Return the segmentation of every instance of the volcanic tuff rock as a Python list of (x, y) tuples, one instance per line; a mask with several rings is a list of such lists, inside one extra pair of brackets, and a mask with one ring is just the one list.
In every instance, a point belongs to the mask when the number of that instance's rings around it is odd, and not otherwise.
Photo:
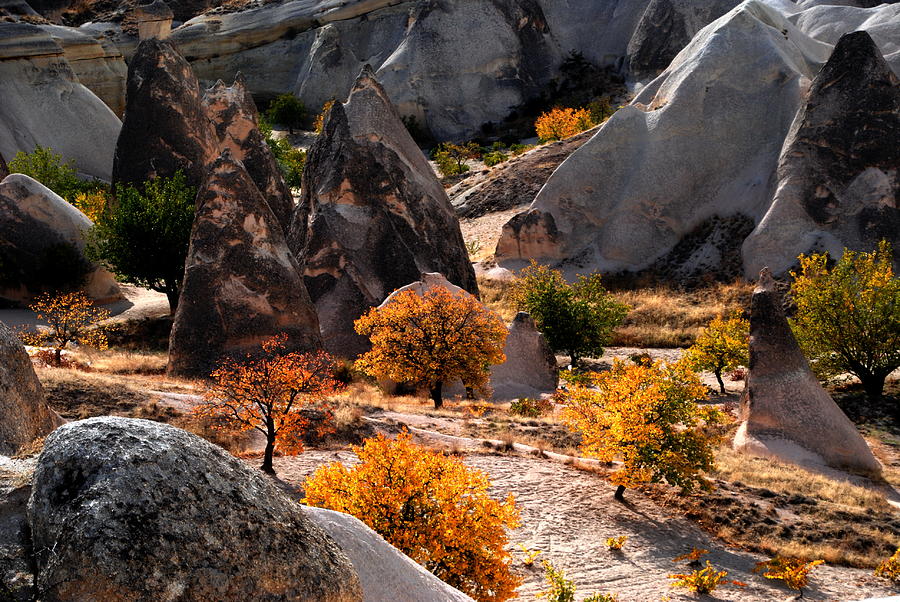
[(121, 124), (113, 111), (78, 80), (59, 43), (40, 27), (24, 23), (0, 22), (0, 154), (10, 160), (20, 151), (31, 152), (36, 145), (50, 147), (66, 159), (74, 161), (79, 171), (109, 181), (115, 141)]
[(258, 128), (258, 115), (255, 103), (245, 88), (243, 78), (240, 73), (230, 88), (220, 81), (204, 92), (203, 102), (214, 127), (220, 148), (229, 150), (233, 158), (241, 162), (269, 205), (282, 227), (287, 231), (294, 205), (293, 198), (275, 158)]
[(207, 166), (218, 156), (218, 145), (215, 132), (206, 114), (199, 85), (189, 63), (167, 41), (151, 38), (141, 42), (136, 53), (129, 62), (126, 109), (121, 131), (118, 138), (113, 166), (113, 184), (124, 183), (139, 186), (153, 177), (170, 177), (180, 170), (184, 172), (189, 185), (198, 188), (203, 181)]
[(209, 174), (197, 196), (197, 206), (186, 263), (184, 279), (170, 339), (168, 372), (173, 375), (190, 376), (207, 376), (225, 356), (240, 357), (259, 350), (261, 342), (277, 334), (286, 334), (288, 350), (312, 351), (321, 347), (318, 321), (295, 258), (288, 249), (280, 225), (243, 166), (226, 151), (209, 168)]
[(870, 474), (880, 473), (881, 467), (856, 428), (821, 386), (811, 370), (791, 331), (782, 309), (781, 298), (775, 289), (773, 279), (768, 269), (763, 269), (751, 301), (750, 365), (741, 400), (741, 423), (733, 441), (736, 450), (799, 464), (827, 465), (835, 468)]
[(8, 167), (1, 153), (0, 155), (0, 180), (4, 179), (9, 173)]
[(363, 599), (356, 571), (334, 541), (307, 518), (301, 506), (286, 496), (269, 478), (211, 443), (177, 428), (150, 421), (101, 416), (65, 425), (48, 437), (38, 462), (28, 512), (37, 564), (37, 586), (43, 600), (297, 600), (331, 602), (355, 602)]
[(302, 196), (294, 214), (288, 241), (303, 266), (306, 285), (317, 308), (326, 348), (334, 354), (352, 358), (368, 349), (368, 341), (355, 333), (352, 323), (370, 307), (378, 305), (392, 291), (418, 279), (421, 272), (441, 272), (454, 283), (477, 295), (477, 285), (456, 217), (444, 191), (379, 84), (368, 69), (363, 71), (346, 105), (335, 103), (326, 120), (324, 129), (309, 152), (303, 176)]
[(138, 23), (139, 37), (142, 40), (154, 37), (161, 39), (165, 39), (169, 37), (174, 16), (173, 12), (169, 7), (164, 0), (154, 0), (145, 4), (138, 4), (134, 11), (134, 15), (135, 19)]
[(82, 270), (86, 277), (82, 287), (87, 295), (100, 302), (114, 301), (121, 298), (121, 293), (112, 275), (95, 264), (90, 263), (82, 254), (85, 245), (84, 234), (94, 225), (83, 213), (50, 190), (24, 174), (10, 174), (0, 184), (0, 297), (18, 302), (27, 300), (46, 286), (51, 286), (55, 283), (41, 280), (51, 275), (58, 277), (60, 257), (76, 263), (70, 269)]
[(805, 107), (801, 111), (784, 147), (778, 169), (779, 184), (772, 204), (756, 229), (745, 242), (743, 250), (748, 271), (769, 265), (775, 274), (784, 274), (794, 267), (798, 254), (826, 250), (834, 257), (840, 257), (844, 247), (864, 251), (874, 248), (881, 239), (891, 240), (900, 258), (900, 82), (885, 62), (868, 33), (861, 31), (842, 36), (827, 63), (812, 82)]
[(509, 326), (509, 332), (504, 348), (505, 362), (491, 367), (490, 381), (494, 399), (514, 399), (520, 397), (537, 397), (540, 393), (556, 391), (558, 383), (558, 374), (556, 358), (543, 335), (537, 330), (533, 319), (528, 313), (519, 312)]
[(34, 371), (31, 361), (19, 339), (0, 321), (0, 454), (12, 455), (22, 446), (30, 443), (35, 439), (46, 435), (63, 422), (47, 405), (43, 389)]

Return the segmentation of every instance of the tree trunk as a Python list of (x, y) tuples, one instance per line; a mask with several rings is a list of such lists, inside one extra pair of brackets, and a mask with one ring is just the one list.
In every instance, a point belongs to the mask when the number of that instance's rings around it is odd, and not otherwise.
[(721, 370), (716, 370), (714, 373), (719, 385), (721, 394), (724, 395), (726, 392), (725, 386), (723, 380), (721, 376)]
[(882, 395), (886, 376), (877, 373), (875, 374), (870, 374), (860, 378), (867, 397), (871, 401), (879, 401)]
[(267, 421), (267, 441), (265, 450), (263, 463), (261, 467), (261, 470), (269, 474), (275, 475), (275, 471), (273, 465), (273, 455), (276, 441), (274, 424), (270, 417)]
[(570, 366), (573, 371), (576, 367), (579, 359), (577, 354), (573, 351), (569, 351), (570, 359)]
[(60, 367), (61, 365), (61, 356), (62, 348), (58, 347), (57, 347), (54, 352), (54, 363), (55, 367)]
[(442, 398), (442, 382), (438, 382), (434, 384), (430, 390), (430, 396), (434, 403), (434, 409), (440, 409), (443, 403)]
[(177, 288), (173, 288), (167, 287), (165, 293), (166, 293), (170, 308), (170, 315), (174, 315), (176, 311), (178, 305), (179, 299), (179, 292)]
[(626, 489), (626, 487), (622, 485), (619, 485), (616, 490), (615, 495), (614, 493), (614, 498), (619, 501), (624, 501), (624, 493)]

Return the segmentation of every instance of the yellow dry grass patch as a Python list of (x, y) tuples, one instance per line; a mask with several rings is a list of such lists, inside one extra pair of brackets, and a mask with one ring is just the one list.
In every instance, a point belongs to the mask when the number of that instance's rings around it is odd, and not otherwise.
[(96, 371), (111, 374), (137, 374), (152, 375), (165, 373), (167, 361), (167, 353), (162, 351), (158, 352), (143, 352), (123, 350), (110, 350), (101, 351), (85, 351), (84, 354), (90, 362), (91, 368)]

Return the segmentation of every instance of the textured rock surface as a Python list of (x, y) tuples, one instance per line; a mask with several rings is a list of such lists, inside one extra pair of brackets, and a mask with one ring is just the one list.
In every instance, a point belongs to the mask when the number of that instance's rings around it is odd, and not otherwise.
[(225, 356), (241, 356), (259, 351), (261, 342), (278, 333), (286, 334), (288, 350), (313, 350), (321, 347), (318, 321), (295, 258), (288, 249), (281, 227), (241, 163), (235, 161), (227, 150), (210, 167), (210, 173), (198, 194), (197, 207), (179, 302), (170, 339), (168, 370), (170, 374), (184, 376), (207, 376)]
[[(34, 281), (44, 270), (51, 269), (56, 250), (62, 245), (69, 245), (81, 253), (85, 246), (84, 233), (93, 226), (91, 221), (79, 210), (39, 183), (24, 174), (11, 174), (0, 183), (0, 263), (0, 297), (18, 302), (29, 299), (44, 283)], [(100, 302), (110, 302), (121, 298), (121, 293), (112, 275), (82, 256), (86, 279), (82, 288), (88, 296)]]
[(529, 314), (520, 311), (509, 326), (509, 334), (506, 340), (504, 351), (507, 360), (502, 364), (492, 366), (490, 379), (494, 399), (514, 399), (520, 397), (536, 397), (543, 393), (556, 391), (558, 383), (558, 374), (556, 358), (543, 335), (536, 329), (534, 321)]
[(204, 108), (199, 84), (189, 64), (169, 42), (151, 38), (141, 42), (137, 52), (129, 61), (126, 109), (121, 131), (117, 142), (113, 170), (113, 182), (139, 185), (155, 176), (170, 177), (179, 170), (183, 171), (190, 185), (199, 188), (208, 165), (219, 155), (215, 133)]
[(355, 333), (352, 323), (370, 307), (380, 304), (390, 292), (418, 279), (422, 272), (442, 272), (451, 282), (477, 294), (477, 285), (457, 220), (444, 190), (413, 141), (384, 92), (368, 71), (364, 71), (345, 106), (336, 102), (326, 121), (324, 130), (310, 150), (303, 176), (303, 194), (294, 214), (289, 237), (290, 246), (304, 267), (305, 282), (318, 311), (324, 343), (329, 352), (351, 358), (367, 350), (368, 341)]
[(784, 274), (794, 267), (798, 254), (826, 250), (834, 257), (839, 257), (845, 247), (861, 251), (872, 250), (881, 239), (891, 240), (900, 258), (900, 82), (885, 62), (869, 34), (859, 31), (841, 37), (829, 60), (813, 81), (807, 99), (787, 140), (778, 167), (778, 187), (771, 206), (756, 229), (744, 243), (744, 256), (748, 274), (768, 265), (775, 274)]
[(31, 490), (31, 481), (35, 462), (34, 458), (22, 460), (0, 456), (0, 587), (3, 592), (5, 601), (32, 601), (37, 599), (34, 587), (34, 570), (30, 534), (27, 518), (27, 505)]
[(139, 36), (141, 40), (155, 37), (159, 39), (163, 40), (169, 37), (174, 16), (173, 12), (163, 0), (154, 0), (145, 4), (138, 4), (134, 12), (134, 17), (138, 24)]
[(220, 149), (229, 149), (232, 157), (242, 163), (284, 229), (288, 228), (294, 204), (292, 194), (268, 145), (258, 129), (258, 115), (255, 103), (243, 84), (243, 79), (240, 75), (229, 88), (220, 81), (204, 92), (203, 101), (210, 119), (214, 125)]
[(751, 302), (750, 366), (741, 400), (741, 423), (734, 439), (734, 449), (750, 454), (771, 457), (797, 464), (827, 465), (835, 468), (868, 474), (878, 474), (881, 470), (880, 465), (855, 427), (821, 386), (811, 370), (792, 333), (781, 306), (781, 296), (776, 292), (770, 271), (763, 269)]
[(66, 159), (74, 161), (79, 171), (109, 181), (116, 137), (121, 124), (111, 109), (79, 82), (59, 43), (40, 27), (23, 23), (0, 22), (0, 153), (10, 161), (18, 151), (31, 152), (36, 145), (50, 147)]
[(22, 446), (32, 442), (36, 438), (45, 436), (61, 423), (61, 419), (47, 406), (43, 389), (35, 373), (30, 359), (20, 341), (4, 324), (0, 321), (0, 454), (12, 455)]
[(0, 155), (0, 180), (4, 179), (9, 173), (8, 167), (1, 153)]
[(37, 559), (37, 586), (42, 599), (85, 600), (296, 600), (345, 602), (362, 601), (358, 578), (347, 558), (327, 535), (307, 519), (301, 507), (285, 495), (269, 478), (216, 446), (174, 427), (149, 421), (102, 416), (65, 425), (48, 438), (38, 461), (28, 513)]
[(421, 602), (425, 601), (466, 602), (472, 599), (439, 579), (391, 545), (361, 521), (350, 515), (314, 507), (303, 507), (306, 517), (335, 540), (350, 560), (358, 573), (365, 602)]

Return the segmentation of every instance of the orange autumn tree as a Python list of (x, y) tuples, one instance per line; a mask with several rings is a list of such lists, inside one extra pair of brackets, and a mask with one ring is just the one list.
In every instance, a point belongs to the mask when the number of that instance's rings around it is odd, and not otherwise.
[(321, 467), (306, 481), (304, 503), (354, 515), (403, 552), (448, 584), (483, 602), (501, 602), (512, 597), (521, 580), (513, 574), (506, 530), (519, 526), (519, 512), (511, 494), (503, 502), (491, 498), (488, 493), (491, 484), (485, 473), (468, 467), (458, 458), (413, 444), (405, 431), (393, 440), (381, 435), (353, 448), (360, 462), (351, 467), (336, 463)]
[(429, 389), (435, 408), (441, 408), (443, 384), (459, 379), (467, 386), (488, 394), (489, 366), (505, 361), (503, 350), (508, 331), (500, 317), (482, 305), (476, 298), (464, 293), (454, 294), (444, 287), (436, 287), (420, 295), (413, 291), (401, 292), (385, 305), (371, 310), (355, 322), (356, 332), (370, 338), (372, 349), (357, 360), (356, 365), (369, 375), (401, 382), (409, 382)]
[(266, 435), (266, 446), (261, 470), (274, 475), (273, 457), (276, 447), (285, 454), (296, 454), (303, 451), (303, 436), (310, 428), (310, 418), (302, 411), (312, 405), (325, 408), (326, 423), (330, 416), (325, 404), (327, 397), (343, 387), (334, 377), (335, 364), (332, 358), (323, 352), (309, 353), (285, 352), (287, 336), (282, 334), (263, 341), (260, 356), (249, 356), (241, 363), (228, 359), (210, 375), (213, 381), (206, 393), (203, 402), (193, 410), (196, 415), (214, 419), (216, 429), (236, 428), (242, 431), (255, 429)]
[(36, 346), (51, 344), (54, 350), (54, 366), (61, 366), (62, 352), (70, 342), (105, 350), (108, 345), (106, 331), (97, 324), (110, 317), (110, 311), (96, 306), (88, 296), (81, 291), (54, 295), (49, 293), (39, 295), (29, 307), (36, 315), (38, 319), (44, 321), (49, 325), (49, 329), (35, 332), (24, 332), (21, 336), (23, 343)]
[(590, 128), (595, 125), (589, 110), (582, 108), (577, 109), (557, 107), (540, 115), (535, 123), (535, 130), (541, 142), (566, 139)]
[(664, 481), (688, 490), (697, 485), (705, 486), (706, 482), (699, 473), (713, 468), (713, 442), (703, 431), (703, 425), (720, 422), (721, 412), (707, 408), (702, 411), (695, 401), (706, 398), (706, 389), (686, 362), (628, 365), (617, 360), (609, 372), (594, 374), (592, 386), (578, 385), (557, 394), (564, 405), (563, 418), (568, 425), (581, 433), (583, 453), (606, 462), (621, 460), (622, 468), (612, 475), (612, 482), (618, 486), (614, 497), (621, 500), (626, 488), (644, 483)]

